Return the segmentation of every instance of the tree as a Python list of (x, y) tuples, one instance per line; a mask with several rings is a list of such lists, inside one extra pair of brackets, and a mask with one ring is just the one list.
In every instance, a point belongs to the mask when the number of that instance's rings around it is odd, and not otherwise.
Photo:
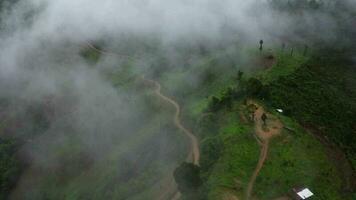
[(261, 53), (263, 49), (263, 45), (264, 41), (262, 40), (261, 40), (260, 40), (259, 44), (260, 42), (260, 46), (259, 49)]
[(8, 139), (4, 140), (0, 139), (0, 191), (0, 199), (6, 199), (18, 180), (22, 169), (21, 163), (20, 162), (16, 156), (16, 151), (18, 147), (18, 145), (14, 140), (10, 139)]
[(286, 45), (283, 41), (282, 46), (282, 50), (284, 53), (284, 51), (286, 47)]
[(206, 69), (202, 75), (203, 77), (202, 76), (203, 80), (203, 83), (210, 83), (216, 79), (216, 72), (211, 68), (207, 68), (209, 69)]
[(201, 155), (200, 164), (202, 171), (208, 171), (208, 170), (213, 168), (214, 165), (219, 158), (223, 150), (223, 144), (220, 138), (218, 137), (207, 137), (209, 138), (205, 139), (201, 146)]
[(208, 107), (210, 111), (215, 111), (219, 108), (221, 100), (218, 98), (214, 96), (212, 96), (210, 100), (209, 106)]
[(244, 73), (240, 70), (239, 69), (236, 80), (239, 81), (241, 81), (242, 78)]
[(306, 46), (305, 44), (304, 49), (303, 55), (306, 56), (308, 51), (308, 47), (309, 48), (307, 44)]
[(198, 190), (202, 183), (202, 181), (200, 177), (200, 167), (191, 163), (184, 162), (177, 168), (176, 168), (173, 175), (178, 186), (179, 191), (183, 194), (192, 194), (196, 192)]
[(322, 2), (319, 2), (315, 0), (311, 0), (308, 2), (309, 6), (308, 4), (309, 8), (314, 9), (318, 9), (321, 5), (322, 7)]
[(261, 81), (255, 78), (250, 78), (247, 82), (245, 86), (245, 88), (247, 95), (254, 97), (260, 97), (258, 98), (265, 97), (268, 95), (268, 88), (261, 83)]
[(292, 47), (291, 50), (291, 54), (289, 55), (293, 56), (294, 51), (294, 47)]
[(234, 96), (235, 96), (235, 92), (233, 88), (231, 87), (229, 87), (224, 93), (224, 94), (220, 102), (224, 105), (228, 107), (230, 109), (232, 108)]

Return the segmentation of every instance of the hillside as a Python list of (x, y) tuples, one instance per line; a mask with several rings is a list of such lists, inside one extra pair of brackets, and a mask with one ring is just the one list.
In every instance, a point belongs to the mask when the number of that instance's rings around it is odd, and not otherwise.
[(314, 200), (354, 200), (356, 196), (356, 28), (356, 3), (351, 0), (268, 0), (264, 1), (246, 0), (207, 1), (121, 0), (96, 1), (92, 0), (15, 0), (0, 0), (0, 138), (0, 200), (79, 200), (84, 199), (151, 200), (294, 200), (297, 190), (307, 188), (312, 191)]

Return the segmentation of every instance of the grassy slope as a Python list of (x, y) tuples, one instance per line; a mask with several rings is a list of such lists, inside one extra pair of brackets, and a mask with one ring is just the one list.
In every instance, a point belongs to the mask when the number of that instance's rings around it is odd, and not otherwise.
[(279, 77), (286, 76), (292, 73), (296, 70), (304, 63), (307, 61), (308, 57), (297, 51), (294, 52), (293, 56), (292, 56), (288, 53), (282, 51), (278, 51), (276, 54), (276, 58), (275, 58), (277, 62), (270, 68), (263, 71), (260, 71), (256, 74), (253, 75), (256, 76), (265, 84), (272, 82), (278, 79)]
[(341, 191), (343, 187), (333, 164), (328, 159), (324, 148), (322, 144), (309, 134), (305, 132), (302, 128), (298, 126), (296, 122), (286, 117), (282, 117), (282, 120), (285, 125), (292, 128), (297, 131), (293, 132), (283, 130), (280, 136), (274, 138), (270, 144), (269, 156), (256, 181), (255, 188), (255, 194), (261, 198), (259, 199), (269, 199), (281, 196), (294, 187), (303, 186), (309, 187), (316, 195), (315, 199), (325, 200), (328, 199), (346, 199), (342, 195)]
[[(272, 140), (269, 157), (257, 180), (254, 192), (260, 199), (268, 199), (285, 195), (293, 186), (308, 186), (318, 195), (316, 199), (346, 199), (340, 195), (341, 182), (334, 169), (326, 157), (324, 147), (307, 133), (294, 121), (289, 118), (280, 116), (285, 124), (295, 129), (294, 133), (283, 131), (282, 135)], [(219, 125), (214, 129), (208, 130), (209, 134), (200, 133), (203, 140), (201, 145), (202, 151), (202, 168), (206, 159), (209, 163), (209, 152), (210, 144), (218, 142), (222, 150), (216, 157), (214, 164), (203, 172), (203, 176), (206, 182), (205, 188), (210, 199), (216, 199), (227, 189), (233, 189), (238, 196), (242, 197), (244, 189), (257, 161), (259, 151), (258, 146), (252, 134), (252, 127), (241, 122), (236, 110), (230, 111), (223, 109), (214, 117), (216, 121), (209, 121)], [(189, 79), (189, 74), (193, 72), (188, 69), (179, 69), (174, 72), (166, 73), (161, 81), (162, 85), (170, 90), (184, 102), (184, 114), (189, 118), (195, 120), (203, 113), (208, 104), (208, 95), (220, 96), (225, 88), (233, 83), (232, 76), (224, 78), (215, 76), (212, 81), (196, 86)], [(277, 55), (278, 63), (268, 70), (251, 75), (258, 77), (265, 84), (273, 83), (280, 77), (294, 74), (300, 66), (307, 62), (308, 58), (295, 51), (293, 57), (280, 51)], [(209, 69), (215, 64), (212, 58), (208, 59), (200, 65), (201, 71)], [(190, 90), (186, 88), (194, 88)]]
[(165, 73), (161, 76), (159, 81), (163, 87), (164, 92), (171, 95), (173, 98), (181, 104), (183, 119), (187, 126), (193, 128), (199, 119), (201, 114), (205, 111), (208, 106), (210, 96), (214, 96), (219, 97), (223, 96), (224, 89), (226, 89), (226, 86), (234, 84), (234, 77), (236, 76), (238, 67), (238, 62), (231, 60), (231, 55), (229, 55), (224, 51), (218, 51), (216, 53), (200, 57), (198, 62), (188, 67), (179, 67)]
[[(271, 141), (271, 146), (268, 159), (257, 180), (253, 193), (261, 199), (267, 199), (276, 198), (287, 194), (293, 187), (300, 186), (309, 186), (317, 195), (316, 199), (348, 199), (342, 195), (342, 188), (341, 181), (337, 174), (336, 170), (326, 156), (326, 152), (322, 144), (300, 127), (297, 122), (288, 117), (280, 116), (283, 122), (288, 126), (293, 128), (295, 132), (283, 131), (281, 135)], [(205, 181), (205, 189), (209, 199), (217, 199), (226, 189), (234, 191), (239, 197), (243, 197), (243, 192), (246, 186), (248, 180), (257, 162), (259, 150), (255, 139), (252, 135), (252, 129), (251, 125), (243, 125), (238, 115), (238, 109), (235, 104), (235, 109), (229, 111), (224, 108), (213, 114), (213, 120), (198, 125), (199, 133), (202, 139), (201, 147), (202, 151), (202, 160), (203, 178)], [(257, 76), (264, 84), (268, 84), (278, 80), (279, 77), (287, 76), (296, 72), (300, 66), (307, 62), (308, 57), (304, 56), (299, 52), (295, 52), (293, 58), (288, 54), (284, 54), (280, 51), (277, 55), (278, 63), (266, 71), (255, 73), (248, 76)], [(187, 115), (200, 118), (207, 104), (207, 99), (201, 97), (191, 101), (187, 100), (187, 107), (186, 112), (191, 112)], [(208, 91), (210, 88), (213, 94), (221, 94), (212, 83), (205, 86)], [(225, 88), (234, 81), (225, 79)], [(215, 127), (211, 125), (215, 123)]]
[(347, 154), (350, 161), (356, 166), (355, 155), (356, 149), (354, 145), (356, 138), (355, 133), (356, 133), (354, 117), (356, 113), (356, 71), (352, 68), (348, 68), (349, 63), (343, 63), (342, 58), (336, 57), (334, 53), (327, 58), (324, 55), (319, 58), (313, 58), (297, 69), (294, 73), (277, 80), (269, 84), (270, 95), (268, 100), (272, 106), (284, 108), (288, 115), (295, 117), (301, 123), (312, 127), (339, 145)]
[[(257, 180), (255, 185), (254, 194), (261, 199), (273, 199), (287, 194), (291, 188), (298, 186), (308, 186), (318, 195), (319, 199), (343, 199), (338, 190), (342, 188), (340, 181), (332, 164), (327, 159), (323, 146), (310, 135), (306, 133), (293, 121), (290, 118), (282, 117), (282, 121), (290, 127), (294, 128), (297, 132), (293, 133), (285, 131), (271, 142), (270, 146), (269, 157)], [(207, 170), (203, 175), (206, 180), (206, 189), (208, 193), (208, 199), (218, 199), (225, 190), (232, 190), (241, 198), (242, 198), (249, 179), (257, 163), (259, 152), (259, 148), (253, 134), (253, 130), (252, 125), (243, 125), (238, 115), (238, 110), (229, 111), (225, 110), (219, 112), (214, 123), (219, 123), (218, 134), (214, 136), (208, 136), (216, 140), (222, 141), (222, 145), (223, 151), (213, 166)], [(202, 151), (202, 160), (207, 159), (208, 153)], [(201, 149), (205, 149), (203, 140)], [(204, 141), (210, 141), (206, 137)]]
[[(182, 69), (165, 74), (160, 82), (166, 88), (182, 102), (184, 106), (183, 114), (189, 119), (193, 119), (194, 122), (200, 122), (197, 132), (201, 138), (203, 177), (205, 181), (205, 189), (210, 199), (217, 199), (226, 189), (233, 190), (238, 196), (242, 196), (248, 180), (257, 162), (259, 150), (255, 139), (252, 134), (253, 130), (251, 124), (243, 124), (238, 114), (241, 102), (235, 102), (234, 109), (230, 110), (223, 108), (216, 113), (210, 113), (212, 118), (205, 123), (200, 120), (208, 104), (208, 95), (222, 96), (224, 88), (233, 83), (233, 74), (230, 70), (234, 70), (234, 65), (226, 68), (227, 73), (212, 78), (212, 80), (199, 82), (199, 86), (190, 82), (188, 74), (197, 72), (190, 69)], [(294, 186), (305, 185), (315, 191), (320, 199), (343, 199), (338, 191), (341, 187), (340, 182), (331, 164), (327, 159), (322, 145), (304, 131), (290, 118), (280, 116), (285, 124), (295, 129), (296, 133), (283, 132), (282, 135), (272, 141), (269, 157), (256, 183), (254, 192), (260, 199), (268, 199), (286, 194)], [(53, 177), (49, 176), (44, 185), (45, 193), (52, 197), (56, 195), (64, 195), (68, 199), (76, 199), (88, 196), (93, 199), (102, 198), (102, 193), (109, 198), (117, 198), (132, 194), (132, 192), (138, 193), (137, 199), (143, 199), (149, 195), (153, 195), (152, 191), (146, 190), (147, 186), (155, 181), (150, 178), (157, 173), (157, 166), (154, 162), (135, 179), (116, 186), (117, 179), (111, 175), (117, 170), (118, 160), (123, 151), (119, 148), (112, 155), (108, 155), (108, 160), (114, 162), (109, 165), (97, 165), (86, 178), (85, 173), (74, 180), (69, 186), (59, 187), (53, 181)], [(281, 76), (287, 76), (295, 73), (300, 65), (306, 62), (306, 58), (296, 52), (293, 58), (285, 54), (277, 54), (278, 64), (265, 72), (252, 75), (258, 77), (266, 84), (273, 83)], [(198, 68), (203, 77), (207, 75), (203, 72), (217, 66), (216, 59), (208, 58)], [(139, 145), (141, 139), (146, 140), (147, 136), (156, 134), (157, 130), (145, 127), (142, 135), (133, 140), (134, 146)], [(111, 74), (111, 79), (116, 86), (128, 81), (123, 81), (122, 75), (116, 76)], [(217, 148), (215, 152), (211, 152), (212, 146)], [(223, 66), (227, 63), (219, 63)], [(163, 173), (166, 169), (160, 169)], [(177, 136), (177, 140), (182, 139)]]
[[(224, 113), (221, 113), (221, 119), (225, 120), (222, 122), (218, 122), (221, 126), (218, 134), (215, 139), (216, 140), (222, 141), (222, 145), (223, 149), (219, 158), (214, 164), (212, 168), (202, 175), (205, 176), (207, 183), (206, 185), (208, 193), (208, 199), (218, 199), (221, 193), (226, 189), (235, 189), (239, 196), (243, 195), (244, 188), (257, 163), (258, 153), (259, 155), (258, 146), (255, 139), (251, 133), (252, 132), (251, 127), (244, 126), (240, 123), (236, 112), (228, 112)], [(203, 151), (202, 159), (210, 159), (204, 157), (208, 155)], [(203, 141), (202, 148), (204, 149), (205, 144)]]

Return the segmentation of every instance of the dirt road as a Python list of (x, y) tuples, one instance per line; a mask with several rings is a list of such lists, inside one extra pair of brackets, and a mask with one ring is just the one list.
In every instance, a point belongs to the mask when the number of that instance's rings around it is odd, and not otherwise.
[[(145, 81), (151, 84), (155, 87), (154, 91), (156, 95), (169, 104), (171, 104), (175, 109), (175, 113), (173, 119), (175, 126), (179, 129), (190, 139), (191, 145), (189, 152), (190, 152), (188, 156), (187, 157), (187, 161), (192, 163), (196, 165), (199, 165), (200, 154), (199, 145), (198, 141), (194, 134), (188, 130), (188, 129), (183, 126), (180, 120), (180, 116), (181, 110), (179, 104), (173, 100), (166, 96), (161, 93), (161, 86), (158, 82), (153, 80), (147, 79), (143, 76), (141, 78)], [(173, 183), (166, 187), (165, 192), (161, 194), (158, 200), (162, 200), (167, 199), (167, 195), (172, 194), (172, 190), (174, 195), (174, 196), (169, 199), (172, 200), (178, 200), (181, 198), (181, 194), (177, 189), (174, 179), (173, 178)]]
[[(163, 100), (172, 105), (175, 109), (176, 110), (173, 121), (177, 128), (181, 130), (190, 140), (191, 144), (191, 148), (190, 152), (192, 164), (199, 165), (200, 153), (198, 140), (194, 134), (182, 125), (180, 118), (181, 109), (180, 108), (179, 104), (170, 98), (166, 96), (161, 93), (161, 85), (157, 82), (153, 80), (147, 79), (143, 76), (142, 77), (145, 81), (150, 83), (154, 85), (156, 89), (154, 89), (157, 96), (158, 96)], [(97, 48), (93, 45), (91, 43), (87, 43), (87, 46), (92, 49), (100, 53), (105, 54), (119, 56), (119, 57), (132, 58), (129, 56), (120, 54), (105, 50), (102, 50)]]
[[(198, 140), (194, 134), (182, 125), (180, 118), (181, 110), (179, 104), (175, 101), (161, 93), (161, 85), (157, 82), (153, 80), (147, 79), (143, 76), (141, 78), (145, 81), (154, 85), (155, 89), (154, 90), (155, 94), (159, 97), (164, 101), (172, 105), (175, 109), (175, 113), (173, 119), (175, 126), (185, 134), (189, 139), (191, 143), (188, 158), (187, 156), (187, 161), (191, 162), (196, 165), (199, 165), (200, 153)], [(162, 192), (158, 198), (158, 200), (163, 200), (168, 199), (173, 200), (177, 200), (181, 198), (181, 194), (177, 189), (174, 179), (172, 179), (167, 187), (164, 192)], [(98, 49), (95, 46), (88, 42), (86, 46), (102, 54), (112, 55), (131, 59), (132, 57), (105, 50)], [(171, 198), (169, 194), (174, 194)]]
[(259, 160), (254, 172), (249, 181), (246, 192), (246, 200), (249, 200), (251, 196), (254, 184), (257, 177), (259, 173), (262, 168), (267, 157), (269, 145), (269, 141), (267, 139), (266, 141), (262, 141), (260, 145), (261, 146)]
[(229, 192), (224, 192), (223, 196), (222, 194), (222, 199), (220, 200), (239, 200), (233, 193), (228, 191)]
[(155, 87), (155, 94), (161, 98), (161, 99), (170, 104), (176, 109), (175, 114), (173, 119), (175, 126), (179, 129), (190, 139), (191, 145), (190, 155), (188, 158), (190, 157), (192, 163), (196, 165), (199, 165), (200, 153), (198, 140), (194, 134), (182, 125), (180, 118), (181, 109), (178, 103), (166, 96), (161, 93), (161, 86), (158, 82), (142, 77), (145, 81), (150, 83), (154, 85)]
[(92, 44), (88, 42), (86, 42), (86, 46), (84, 47), (88, 47), (96, 51), (97, 52), (102, 53), (100, 54), (111, 55), (116, 56), (128, 59), (132, 59), (133, 57), (126, 55), (121, 54), (114, 52), (109, 51), (100, 49), (96, 47)]
[[(273, 115), (266, 113), (262, 106), (260, 106), (256, 103), (252, 101), (249, 101), (248, 104), (252, 104), (256, 106), (257, 108), (254, 114), (255, 129), (256, 137), (257, 135), (257, 140), (261, 148), (260, 149), (260, 154), (258, 162), (256, 167), (250, 179), (246, 190), (245, 199), (248, 200), (250, 199), (252, 194), (255, 181), (267, 158), (269, 145), (269, 140), (273, 137), (279, 134), (282, 128), (283, 128), (283, 124), (276, 118)], [(265, 113), (267, 114), (267, 121), (265, 125), (263, 121), (261, 118), (264, 112)]]

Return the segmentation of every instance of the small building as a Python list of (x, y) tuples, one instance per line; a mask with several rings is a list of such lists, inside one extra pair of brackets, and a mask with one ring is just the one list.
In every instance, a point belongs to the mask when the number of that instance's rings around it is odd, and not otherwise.
[(293, 191), (293, 196), (295, 200), (304, 200), (309, 199), (313, 196), (315, 195), (309, 190), (311, 189), (305, 188), (298, 189), (294, 188)]
[(276, 109), (277, 112), (282, 113), (284, 112), (283, 109)]

